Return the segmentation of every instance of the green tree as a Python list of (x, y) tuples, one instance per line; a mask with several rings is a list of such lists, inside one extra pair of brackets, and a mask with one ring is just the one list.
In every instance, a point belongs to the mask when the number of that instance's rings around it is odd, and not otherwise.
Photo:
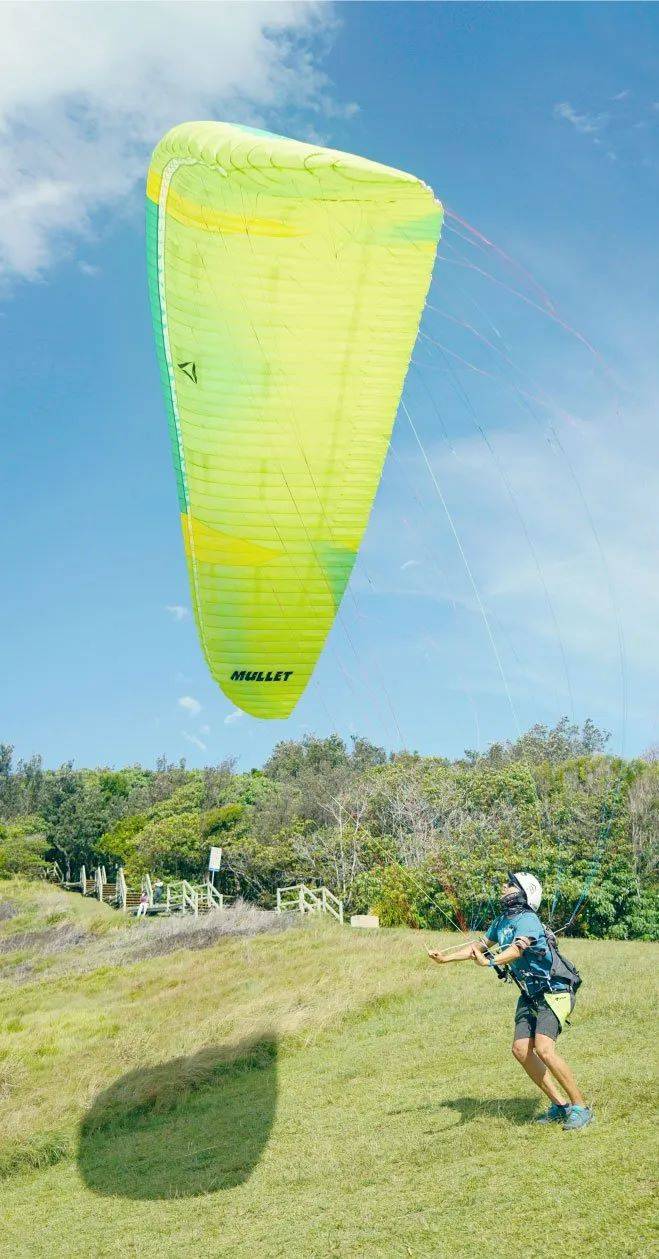
[(207, 844), (201, 833), (199, 812), (187, 812), (149, 821), (139, 834), (139, 845), (130, 874), (151, 873), (164, 879), (183, 878), (197, 880), (204, 867), (207, 854)]
[(44, 833), (44, 824), (42, 818), (26, 816), (16, 821), (0, 824), (0, 879), (16, 875), (33, 878), (41, 877), (45, 874), (47, 863), (48, 842)]

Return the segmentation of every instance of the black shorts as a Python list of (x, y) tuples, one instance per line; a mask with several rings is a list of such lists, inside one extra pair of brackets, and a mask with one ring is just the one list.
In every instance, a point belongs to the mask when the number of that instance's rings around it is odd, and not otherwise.
[[(515, 1013), (515, 1040), (534, 1038), (536, 1034), (545, 1035), (556, 1041), (562, 1030), (560, 1021), (554, 1012), (546, 1003), (543, 994), (534, 1000), (522, 995), (518, 1001)], [(574, 994), (571, 996), (570, 1013), (573, 1009), (575, 1002)]]

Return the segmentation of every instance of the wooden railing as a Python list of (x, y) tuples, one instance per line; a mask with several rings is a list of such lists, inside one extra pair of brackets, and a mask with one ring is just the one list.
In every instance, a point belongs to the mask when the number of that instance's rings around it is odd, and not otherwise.
[(165, 898), (164, 902), (167, 912), (169, 913), (183, 909), (183, 900), (182, 883), (179, 881), (171, 881), (166, 884)]
[(223, 895), (210, 881), (206, 881), (201, 884), (195, 886), (199, 896), (199, 907), (207, 910), (223, 910), (233, 898)]
[(322, 886), (321, 891), (322, 911), (333, 915), (342, 925), (344, 920), (343, 911), (343, 902), (328, 889)]
[[(199, 911), (224, 910), (234, 898), (225, 896), (209, 881), (193, 885), (187, 880), (173, 880), (165, 885), (162, 894), (159, 898), (155, 895), (152, 877), (147, 872), (141, 882), (141, 889), (147, 892), (149, 908), (168, 914), (175, 912), (190, 913), (198, 917)], [(51, 877), (70, 890), (79, 890), (84, 895), (92, 895), (102, 902), (107, 891), (107, 876), (105, 867), (99, 865), (90, 876), (83, 865), (80, 870), (79, 880), (66, 882), (59, 867), (54, 866), (50, 868)], [(127, 885), (124, 869), (119, 866), (116, 873), (112, 902), (119, 910), (126, 912), (133, 907), (139, 892)], [(304, 912), (310, 912), (309, 906)]]
[(195, 891), (186, 880), (172, 880), (166, 884), (165, 906), (168, 912), (194, 912), (194, 897), (191, 897), (189, 893), (186, 896), (186, 887), (190, 889), (190, 893)]
[(121, 911), (125, 912), (127, 905), (127, 893), (128, 891), (123, 868), (119, 867), (116, 880), (117, 906)]
[(303, 883), (277, 888), (276, 897), (276, 912), (298, 912), (302, 915), (317, 911), (320, 907), (320, 903), (314, 892)]
[(276, 912), (299, 912), (301, 916), (311, 913), (329, 913), (343, 924), (343, 903), (327, 887), (311, 888), (301, 883), (276, 889)]
[(181, 880), (182, 894), (182, 906), (183, 912), (191, 912), (198, 917), (199, 909), (199, 895), (197, 890), (186, 880)]

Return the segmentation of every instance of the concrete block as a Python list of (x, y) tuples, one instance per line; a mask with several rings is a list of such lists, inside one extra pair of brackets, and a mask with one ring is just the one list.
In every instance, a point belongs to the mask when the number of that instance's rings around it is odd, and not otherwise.
[(359, 914), (357, 915), (352, 915), (350, 919), (350, 926), (358, 928), (376, 929), (379, 928), (379, 916), (372, 914)]

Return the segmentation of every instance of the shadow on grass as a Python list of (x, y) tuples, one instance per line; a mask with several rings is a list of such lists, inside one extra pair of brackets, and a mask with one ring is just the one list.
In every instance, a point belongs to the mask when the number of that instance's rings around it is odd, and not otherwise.
[(231, 1045), (211, 1046), (194, 1055), (127, 1073), (96, 1098), (79, 1126), (78, 1163), (84, 1182), (96, 1193), (140, 1200), (191, 1197), (237, 1186), (248, 1179), (260, 1159), (269, 1138), (276, 1110), (277, 1088), (277, 1039), (272, 1035), (263, 1035)]
[(391, 1114), (423, 1113), (436, 1115), (442, 1111), (451, 1110), (457, 1112), (460, 1124), (481, 1119), (503, 1119), (514, 1125), (519, 1126), (529, 1123), (537, 1113), (537, 1101), (532, 1098), (521, 1098), (517, 1097), (493, 1099), (486, 1099), (474, 1097), (460, 1097), (456, 1098), (444, 1098), (436, 1102), (427, 1103), (414, 1107), (391, 1111)]

